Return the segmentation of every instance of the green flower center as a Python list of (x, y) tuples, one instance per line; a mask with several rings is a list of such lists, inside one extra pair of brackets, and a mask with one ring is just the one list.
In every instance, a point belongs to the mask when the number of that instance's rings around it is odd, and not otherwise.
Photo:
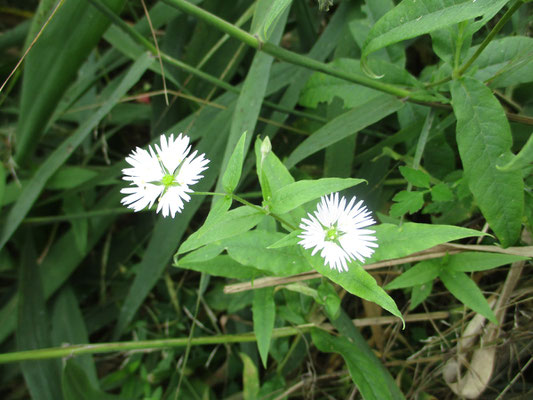
[(168, 174), (163, 177), (161, 182), (162, 182), (165, 187), (169, 187), (170, 186), (175, 182), (175, 178), (174, 175), (170, 174)]
[(325, 239), (329, 241), (336, 241), (339, 237), (340, 236), (339, 231), (338, 231), (336, 226), (333, 226), (331, 227), (325, 231)]

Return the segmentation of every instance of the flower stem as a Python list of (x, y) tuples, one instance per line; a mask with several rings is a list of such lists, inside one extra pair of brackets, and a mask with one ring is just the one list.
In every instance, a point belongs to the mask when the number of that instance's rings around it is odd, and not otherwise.
[[(189, 342), (191, 346), (251, 342), (257, 341), (254, 333), (249, 333), (207, 336), (208, 337), (179, 338), (151, 340), (122, 342), (114, 342), (94, 344), (84, 344), (42, 349), (30, 350), (0, 354), (0, 364), (30, 360), (35, 360), (68, 357), (78, 355), (141, 350), (147, 351), (168, 348), (183, 347), (188, 345)], [(292, 327), (275, 328), (272, 333), (272, 338), (279, 338), (297, 335), (309, 331), (314, 327), (319, 327), (314, 324), (310, 323)]]
[(292, 224), (276, 214), (274, 214), (262, 207), (254, 204), (235, 194), (231, 193), (232, 194), (217, 192), (194, 192), (191, 194), (201, 195), (224, 196), (231, 196), (233, 200), (234, 200), (242, 204), (250, 207), (266, 215), (270, 215), (275, 219), (282, 224), (286, 225), (288, 227), (293, 230), (297, 230), (297, 227)]

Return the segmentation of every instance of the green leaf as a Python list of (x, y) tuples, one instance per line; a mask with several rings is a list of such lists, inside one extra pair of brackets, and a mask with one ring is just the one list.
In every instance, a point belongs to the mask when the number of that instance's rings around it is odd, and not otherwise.
[(506, 163), (502, 166), (496, 165), (497, 169), (504, 172), (511, 171), (515, 171), (523, 169), (529, 166), (533, 163), (533, 135), (532, 133), (524, 146), (516, 156), (512, 157), (510, 161)]
[[(344, 360), (347, 366), (353, 381), (361, 393), (362, 397), (366, 400), (381, 400), (404, 399), (397, 387), (392, 391), (390, 385), (394, 385), (394, 381), (390, 382), (383, 371), (383, 369), (373, 355), (361, 350), (357, 343), (355, 343), (342, 336), (332, 336), (322, 330), (316, 329), (312, 329), (311, 334), (313, 342), (319, 351), (323, 352), (340, 354)], [(360, 345), (366, 345), (364, 342)]]
[(64, 164), (71, 154), (73, 150), (77, 148), (109, 112), (139, 79), (152, 61), (151, 55), (146, 53), (135, 62), (121, 80), (112, 93), (110, 93), (103, 105), (84, 123), (55, 149), (43, 163), (28, 183), (23, 189), (17, 201), (11, 209), (5, 221), (0, 239), (0, 248), (2, 248), (17, 228), (31, 208), (37, 199), (49, 178)]
[(272, 28), (280, 17), (283, 12), (292, 4), (292, 0), (273, 0), (272, 4), (267, 13), (264, 24), (263, 31), (263, 36), (265, 40), (268, 40), (271, 34)]
[(472, 78), (466, 77), (460, 80), (452, 82), (451, 88), (453, 109), (457, 119), (457, 131), (456, 135), (460, 155), (469, 187), (483, 215), (504, 247), (510, 246), (518, 240), (520, 233), (522, 216), (524, 205), (524, 187), (520, 171), (500, 171), (496, 167), (502, 156), (509, 154), (512, 143), (511, 131), (503, 109), (501, 105), (484, 84)]
[[(239, 95), (232, 119), (229, 136), (227, 140), (226, 146), (222, 163), (222, 171), (224, 171), (235, 148), (237, 143), (243, 132), (250, 132), (250, 137), (247, 137), (244, 144), (244, 154), (249, 146), (251, 138), (251, 134), (255, 129), (269, 80), (271, 68), (274, 58), (263, 52), (256, 52), (247, 73)], [(270, 6), (272, 0), (259, 0), (256, 6), (251, 31), (255, 34), (266, 16), (263, 12)], [(280, 41), (285, 25), (288, 14), (283, 12), (276, 25), (269, 41), (276, 44)], [(217, 192), (223, 186), (220, 178), (216, 187)]]
[[(101, 36), (109, 25), (111, 21), (88, 3), (66, 2), (59, 9), (29, 53), (25, 60), (20, 110), (17, 138), (16, 162), (20, 165), (28, 162), (33, 151), (37, 146), (42, 135), (61, 97), (69, 85), (74, 79), (81, 65), (98, 42)], [(122, 9), (125, 0), (110, 0), (106, 2), (108, 7), (117, 12)], [(41, 26), (43, 21), (35, 20), (38, 30)], [(71, 149), (65, 156), (70, 154)]]
[(246, 280), (253, 279), (264, 274), (263, 272), (250, 266), (243, 265), (227, 255), (221, 255), (215, 256), (206, 260), (194, 260), (188, 258), (189, 254), (188, 255), (179, 260), (175, 265), (180, 268), (206, 273), (213, 276), (225, 277), (225, 278)]
[[(345, 80), (320, 72), (315, 72), (309, 79), (302, 91), (299, 101), (300, 105), (311, 108), (316, 108), (320, 102), (326, 102), (331, 104), (335, 97), (342, 99), (344, 108), (349, 109), (361, 106), (373, 98), (382, 97), (381, 92), (364, 86), (349, 82)], [(420, 83), (402, 67), (378, 59), (372, 61), (372, 67), (377, 70), (386, 74), (386, 79), (387, 83), (406, 85), (416, 87)], [(330, 63), (334, 68), (344, 72), (355, 74), (362, 74), (360, 64), (360, 60), (349, 58), (337, 58)]]
[(220, 242), (227, 251), (229, 256), (243, 265), (251, 266), (266, 272), (270, 275), (279, 276), (289, 276), (311, 270), (309, 266), (302, 258), (298, 247), (295, 246), (271, 249), (269, 245), (278, 241), (285, 235), (277, 232), (272, 232), (256, 229)]
[(244, 147), (247, 133), (244, 132), (238, 142), (229, 160), (225, 171), (223, 175), (222, 182), (223, 187), (226, 193), (232, 193), (238, 185), (241, 175), (243, 162), (244, 158)]
[(74, 188), (84, 183), (97, 176), (98, 172), (90, 169), (81, 167), (64, 165), (51, 176), (46, 185), (46, 188), (52, 190), (62, 190)]
[(267, 245), (267, 249), (271, 249), (282, 248), (284, 247), (297, 245), (302, 239), (297, 236), (303, 232), (300, 230), (295, 230), (284, 236), (274, 243), (268, 246)]
[(271, 202), (272, 192), (276, 191), (285, 186), (294, 182), (294, 179), (290, 173), (276, 155), (272, 152), (270, 140), (267, 136), (262, 142), (258, 137), (255, 144), (256, 165), (257, 173), (262, 191), (263, 197), (267, 202)]
[(253, 326), (259, 352), (263, 365), (266, 369), (267, 365), (268, 356), (272, 334), (274, 328), (275, 316), (274, 288), (263, 288), (254, 290), (254, 296), (252, 309), (253, 315)]
[(423, 207), (424, 203), (424, 196), (423, 192), (400, 191), (392, 198), (396, 203), (392, 205), (389, 214), (393, 217), (399, 217), (407, 213), (412, 214), (418, 211)]
[[(19, 276), (18, 300), (18, 314), (17, 328), (15, 337), (18, 351), (51, 347), (51, 342), (49, 323), (46, 311), (45, 299), (41, 277), (41, 269), (37, 264), (37, 258), (32, 237), (28, 230), (25, 240)], [(50, 360), (28, 361), (21, 362), (22, 372), (32, 399), (41, 400), (53, 400), (61, 398), (60, 381), (60, 365), (59, 360)]]
[[(67, 283), (59, 292), (55, 298), (52, 317), (52, 343), (56, 346), (61, 346), (66, 343), (71, 344), (84, 344), (89, 343), (89, 337), (83, 316), (78, 304), (78, 300), (71, 287)], [(94, 386), (98, 386), (98, 379), (96, 367), (92, 356), (88, 354), (77, 357), (69, 360), (69, 362), (74, 364), (81, 369), (88, 381)]]
[(465, 252), (448, 256), (443, 267), (450, 271), (459, 271), (464, 272), (481, 271), (486, 270), (513, 263), (513, 262), (530, 259), (528, 257), (506, 254), (482, 252)]
[[(336, 96), (343, 100), (344, 108), (349, 109), (358, 107), (372, 99), (382, 95), (379, 91), (343, 80), (321, 72), (315, 72), (309, 79), (301, 93), (299, 101), (300, 105), (311, 108), (316, 108), (320, 102), (324, 102), (331, 103)], [(360, 60), (341, 58), (333, 61), (330, 65), (342, 71), (353, 73), (360, 73)]]
[(402, 108), (405, 103), (393, 96), (382, 94), (380, 96), (370, 99), (358, 107), (354, 108), (330, 121), (315, 132), (301, 143), (291, 154), (285, 162), (286, 168), (291, 168), (299, 162), (309, 156), (347, 137), (352, 135), (368, 126), (381, 120)]
[(0, 162), (0, 210), (1, 208), (3, 203), (4, 195), (6, 187), (6, 172), (2, 162), (1, 164)]
[(430, 281), (423, 284), (414, 286), (411, 292), (411, 299), (409, 307), (410, 311), (416, 308), (420, 304), (428, 298), (432, 291), (433, 285), (433, 281)]
[(340, 310), (341, 300), (338, 294), (333, 286), (328, 282), (323, 280), (318, 288), (317, 295), (320, 300), (319, 302), (324, 305), (327, 314), (330, 319), (334, 320), (338, 318), (340, 314)]
[(385, 289), (388, 290), (411, 287), (421, 285), (434, 280), (439, 275), (440, 267), (440, 262), (436, 260), (425, 260), (417, 264), (403, 273), (401, 275), (385, 286)]
[(232, 237), (249, 230), (255, 226), (264, 218), (265, 214), (253, 208), (246, 206), (242, 206), (226, 213), (217, 219), (217, 223), (213, 223), (203, 226), (188, 237), (186, 241), (181, 244), (177, 253), (179, 255), (195, 249), (199, 247), (213, 242)]
[(244, 365), (243, 370), (243, 396), (244, 400), (255, 400), (258, 398), (259, 390), (259, 377), (258, 370), (256, 366), (252, 360), (247, 354), (243, 353), (239, 353), (239, 354)]
[(436, 225), (416, 223), (405, 223), (400, 226), (389, 224), (381, 224), (370, 228), (376, 231), (375, 236), (377, 237), (379, 246), (371, 258), (367, 263), (391, 259), (404, 257), (416, 252), (422, 251), (437, 245), (451, 241), (474, 236), (482, 236), (483, 233), (475, 230), (448, 225)]
[(450, 293), (464, 304), (473, 310), (488, 318), (492, 323), (499, 324), (494, 314), (487, 301), (478, 287), (465, 273), (456, 271), (449, 271), (445, 269), (442, 269), (439, 275), (443, 283), (450, 292)]
[[(82, 218), (74, 218), (70, 220), (70, 221), (78, 249), (83, 253), (87, 246), (89, 223), (88, 219)], [(83, 213), (85, 210), (82, 203), (80, 198), (76, 195), (65, 196), (63, 204), (63, 208), (66, 214), (74, 214)]]
[(400, 166), (399, 168), (400, 172), (405, 179), (414, 186), (422, 188), (430, 188), (430, 176), (420, 170), (415, 169), (407, 166)]
[(352, 294), (377, 304), (394, 315), (403, 320), (402, 315), (393, 299), (377, 284), (374, 278), (359, 265), (355, 262), (348, 263), (348, 272), (341, 272), (324, 265), (324, 259), (318, 255), (311, 256), (311, 252), (308, 250), (301, 249), (306, 258), (317, 272), (328, 278), (339, 285)]
[[(513, 86), (533, 81), (533, 59), (531, 56), (533, 52), (533, 38), (522, 36), (508, 36), (496, 40), (492, 40), (476, 60), (473, 65), (476, 70), (474, 75), (476, 79), (489, 82), (490, 86), (495, 88)], [(479, 46), (473, 46), (469, 52), (468, 57), (470, 57), (477, 51)]]
[[(80, 253), (75, 243), (75, 239), (72, 230), (70, 230), (56, 240), (50, 249), (40, 267), (42, 278), (45, 298), (48, 299), (69, 277), (87, 255), (86, 253)], [(18, 296), (14, 296), (0, 309), (0, 342), (3, 342), (15, 328), (16, 322), (16, 311), (18, 300)], [(107, 215), (102, 217), (95, 217), (91, 218), (91, 226), (87, 249), (88, 252), (93, 248), (114, 221), (114, 218)], [(93, 208), (97, 210), (115, 207), (119, 204), (120, 194), (118, 191), (111, 191), (108, 195), (104, 196)]]
[(461, 0), (444, 0), (437, 2), (433, 0), (403, 0), (403, 1), (377, 21), (370, 30), (362, 50), (361, 63), (363, 68), (369, 75), (373, 75), (367, 64), (367, 57), (371, 53), (395, 43), (422, 35), (452, 25), (487, 14), (492, 15), (506, 4), (508, 0), (489, 0), (483, 1)]
[(125, 399), (122, 397), (108, 394), (97, 389), (89, 380), (83, 369), (82, 370), (76, 362), (75, 364), (75, 359), (67, 359), (62, 374), (62, 392), (64, 400), (118, 400)]
[(454, 197), (453, 193), (446, 183), (440, 183), (435, 185), (431, 188), (431, 196), (434, 202), (442, 202), (453, 201)]
[(366, 181), (364, 179), (346, 178), (323, 178), (316, 180), (304, 180), (295, 182), (278, 189), (273, 195), (271, 204), (271, 212), (278, 214), (284, 214), (310, 201), (331, 193), (337, 192), (342, 190), (359, 184)]

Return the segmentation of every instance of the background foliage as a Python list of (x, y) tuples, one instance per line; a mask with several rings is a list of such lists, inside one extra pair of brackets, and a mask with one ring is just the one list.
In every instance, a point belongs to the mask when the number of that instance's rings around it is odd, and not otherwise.
[[(438, 398), (510, 398), (531, 395), (531, 230), (533, 223), (533, 50), (531, 2), (499, 0), (310, 1), (306, 0), (161, 0), (157, 1), (107, 0), (5, 2), (0, 8), (1, 139), (0, 188), (0, 395), (6, 399), (204, 399), (363, 398), (367, 399)], [(196, 195), (174, 220), (148, 211), (134, 214), (119, 204), (125, 156), (136, 146), (145, 147), (164, 133), (186, 133), (212, 162), (195, 190), (226, 193), (215, 198)], [(340, 190), (363, 199), (380, 224), (375, 227), (380, 247), (366, 264), (351, 263), (349, 273), (339, 274), (299, 247), (293, 230), (321, 195)]]

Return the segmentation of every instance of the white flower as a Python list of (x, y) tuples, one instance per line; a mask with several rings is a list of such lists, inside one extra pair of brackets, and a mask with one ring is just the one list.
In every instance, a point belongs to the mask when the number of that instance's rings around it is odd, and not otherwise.
[(197, 150), (189, 155), (191, 149), (189, 136), (180, 134), (175, 140), (172, 133), (169, 138), (162, 134), (160, 138), (160, 146), (155, 145), (155, 153), (150, 145), (148, 151), (137, 147), (125, 160), (133, 167), (123, 169), (124, 180), (131, 182), (129, 187), (122, 189), (121, 193), (128, 194), (120, 202), (136, 212), (148, 207), (150, 208), (158, 198), (158, 204), (156, 212), (162, 211), (163, 218), (170, 214), (174, 219), (176, 212), (180, 213), (184, 206), (184, 201), (188, 202), (193, 191), (189, 186), (196, 184), (202, 177), (201, 172), (207, 169), (208, 160), (203, 153), (197, 157)]
[(378, 247), (376, 236), (371, 235), (376, 232), (365, 228), (375, 223), (362, 200), (354, 205), (356, 197), (352, 198), (350, 202), (346, 205), (346, 199), (342, 196), (339, 202), (339, 194), (335, 193), (328, 196), (323, 196), (313, 215), (308, 214), (309, 219), (303, 218), (300, 227), (303, 231), (298, 237), (302, 239), (299, 243), (306, 249), (313, 248), (312, 256), (321, 250), (320, 256), (325, 259), (325, 264), (329, 265), (331, 269), (336, 269), (340, 272), (348, 270), (347, 262), (357, 259), (362, 263), (374, 253), (374, 248)]

